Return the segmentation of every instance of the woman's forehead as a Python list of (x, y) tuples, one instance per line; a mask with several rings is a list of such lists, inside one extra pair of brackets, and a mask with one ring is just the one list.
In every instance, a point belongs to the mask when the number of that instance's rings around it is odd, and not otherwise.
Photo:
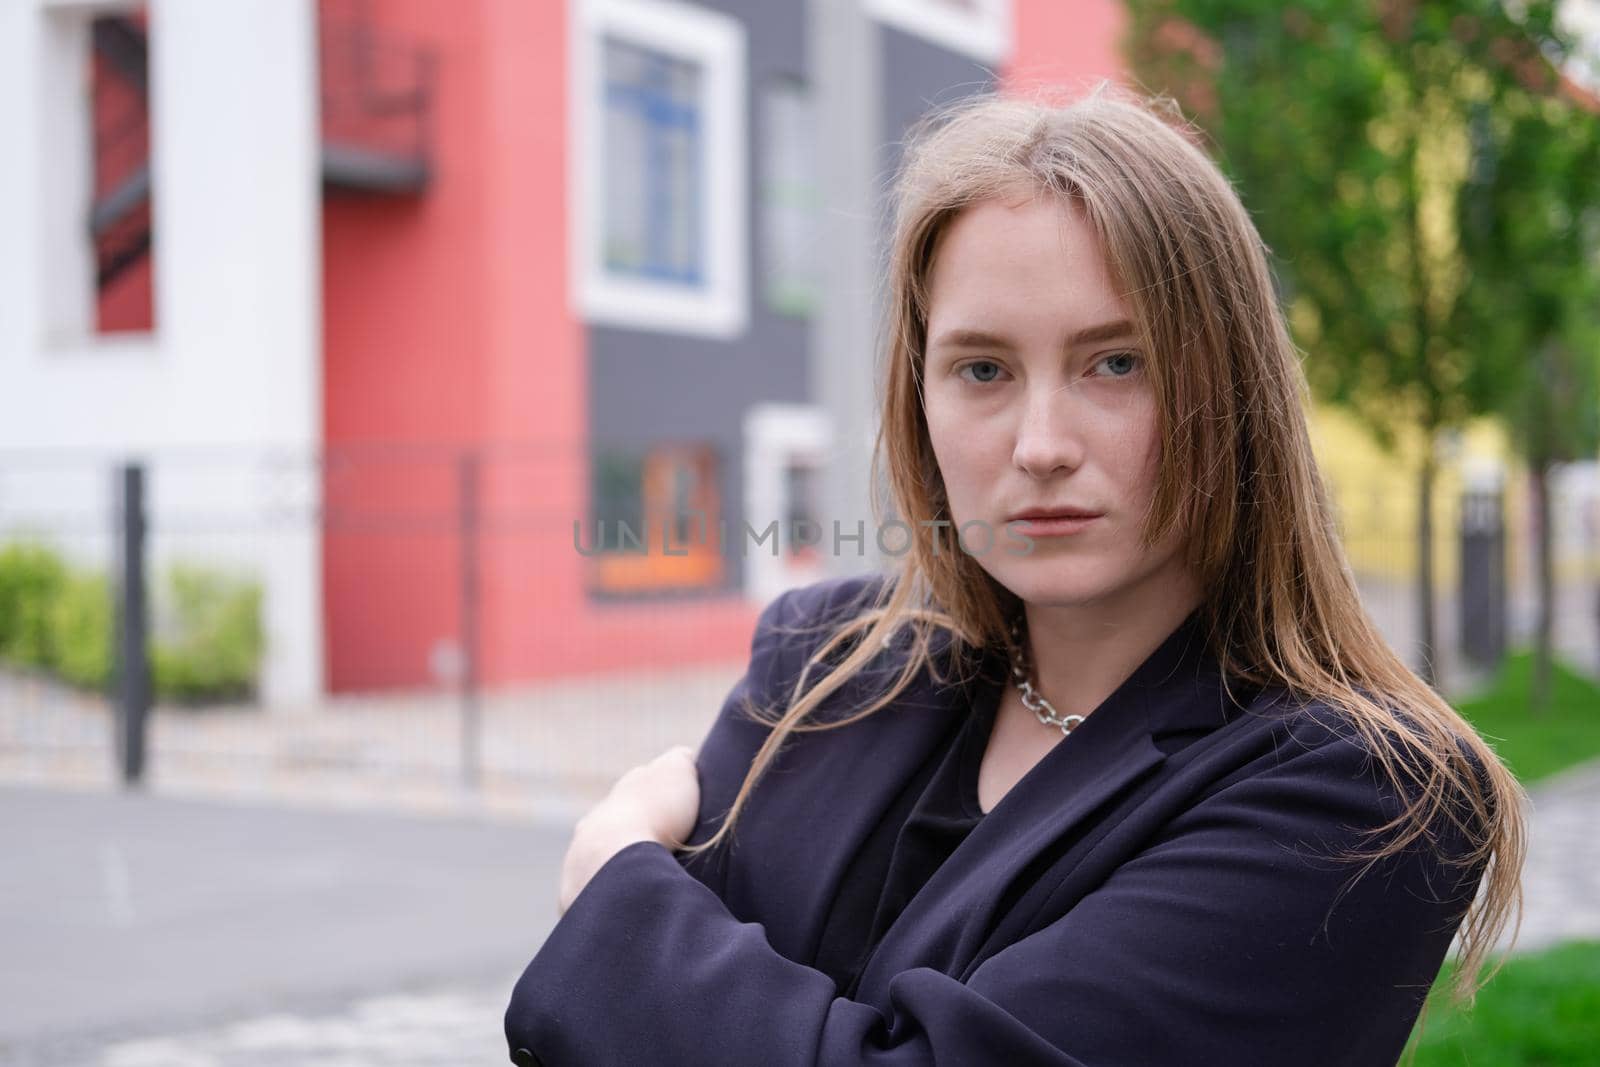
[(1088, 301), (1112, 308), (1118, 295), (1097, 236), (1087, 223), (1048, 201), (1032, 201), (1016, 207), (999, 201), (985, 201), (972, 206), (953, 220), (939, 241), (929, 269), (928, 290), (931, 304), (965, 312), (968, 306), (990, 306), (1006, 300), (1024, 305), (1047, 299), (1053, 304)]

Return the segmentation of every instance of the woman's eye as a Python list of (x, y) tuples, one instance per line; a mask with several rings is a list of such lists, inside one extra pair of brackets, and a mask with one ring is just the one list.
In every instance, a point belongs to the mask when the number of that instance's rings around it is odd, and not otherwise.
[(1141, 359), (1135, 352), (1122, 352), (1107, 356), (1098, 361), (1097, 366), (1110, 366), (1114, 368), (1110, 376), (1116, 378), (1127, 377), (1134, 373)]
[(995, 380), (1000, 375), (1000, 368), (997, 363), (987, 360), (977, 360), (966, 364), (959, 368), (958, 373), (963, 376), (967, 376), (969, 371), (973, 372), (973, 376), (966, 377), (968, 381), (972, 381), (978, 384), (986, 384)]

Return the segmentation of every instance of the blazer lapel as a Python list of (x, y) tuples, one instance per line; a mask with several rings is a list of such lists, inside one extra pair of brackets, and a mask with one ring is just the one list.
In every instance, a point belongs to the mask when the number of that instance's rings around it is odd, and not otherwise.
[[(1163, 733), (1215, 727), (1223, 721), (1202, 680), (1209, 660), (1193, 613), (1090, 715), (1019, 780), (918, 893), (885, 936), (863, 972), (860, 996), (879, 973), (891, 976), (906, 965), (929, 965), (929, 930), (963, 924), (967, 933), (943, 948), (953, 955), (978, 952), (970, 919), (973, 908), (993, 909), (1039, 857), (1070, 846), (1070, 838), (1092, 829), (1098, 813), (1154, 773), (1167, 758), (1152, 738)], [(834, 898), (860, 846), (910, 778), (988, 687), (1004, 685), (1007, 666), (1002, 650), (982, 652), (966, 680), (936, 681), (926, 669), (889, 705), (846, 728), (802, 734), (784, 745), (763, 783), (756, 787), (747, 816), (765, 837), (745, 865), (734, 863), (728, 890), (737, 913), (761, 917), (771, 946), (789, 959), (812, 960)], [(891, 655), (889, 666), (856, 679), (826, 701), (819, 715), (833, 722), (862, 708), (901, 660)], [(947, 664), (948, 636), (934, 636), (930, 648)]]
[(1157, 773), (1167, 758), (1154, 739), (1170, 734), (1216, 728), (1226, 720), (1210, 681), (1217, 675), (1195, 612), (1185, 619), (1110, 696), (1020, 779), (939, 868), (888, 931), (861, 975), (860, 992), (910, 966), (935, 966), (956, 974), (968, 961), (986, 955), (990, 941), (1005, 933), (997, 926), (1008, 906), (1016, 906), (1048, 866), (1088, 835), (1108, 827), (1102, 820), (1108, 809)]
[[(833, 730), (805, 734), (786, 742), (768, 773), (773, 779), (755, 787), (750, 819), (777, 839), (759, 851), (760, 868), (751, 872), (750, 899), (760, 901), (759, 913), (767, 917), (767, 936), (774, 949), (794, 960), (813, 959), (830, 907), (856, 853), (902, 789), (967, 708), (962, 687), (951, 679), (938, 683), (925, 669), (888, 705), (854, 724)], [(829, 697), (817, 714), (822, 721), (836, 721), (863, 708), (891, 675), (872, 669)], [(949, 638), (941, 633), (929, 642), (938, 655), (948, 649)], [(733, 892), (741, 877), (736, 863), (729, 889)]]

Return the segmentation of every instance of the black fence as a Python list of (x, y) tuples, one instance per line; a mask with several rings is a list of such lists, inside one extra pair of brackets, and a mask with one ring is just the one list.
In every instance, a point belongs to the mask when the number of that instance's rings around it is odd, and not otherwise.
[[(674, 744), (697, 744), (743, 667), (749, 627), (760, 604), (743, 593), (736, 562), (681, 551), (659, 565), (635, 552), (578, 552), (578, 530), (620, 495), (615, 473), (628, 448), (610, 447), (610, 483), (600, 488), (588, 453), (535, 445), (476, 448), (360, 445), (313, 455), (254, 449), (172, 449), (129, 459), (59, 451), (0, 456), (0, 776), (46, 780), (435, 805), (567, 811), (598, 796), (620, 772)], [(663, 499), (701, 510), (715, 503), (669, 478), (663, 492), (638, 484), (633, 512), (654, 518)], [(586, 633), (569, 624), (574, 606), (591, 618)]]
[[(729, 474), (692, 449), (652, 468), (648, 454), (549, 447), (361, 446), (310, 455), (248, 449), (165, 450), (130, 459), (72, 452), (0, 455), (0, 777), (457, 809), (568, 813), (596, 799), (622, 771), (673, 744), (697, 744), (745, 664), (737, 635), (761, 604), (744, 590), (736, 558), (580, 553), (575, 526), (608, 509), (644, 520), (718, 514)], [(1533, 533), (1525, 514), (1497, 490), (1436, 501), (1437, 675), (1446, 694), (1485, 676), (1530, 627)], [(1340, 502), (1341, 536), (1369, 609), (1391, 643), (1418, 666), (1415, 509), (1372, 495)], [(1568, 488), (1555, 506), (1558, 650), (1584, 667), (1596, 661), (1594, 500)], [(664, 631), (682, 635), (678, 648), (725, 648), (714, 657), (661, 652)], [(606, 621), (604, 630), (566, 624), (575, 604)], [(544, 650), (519, 664), (517, 649)]]

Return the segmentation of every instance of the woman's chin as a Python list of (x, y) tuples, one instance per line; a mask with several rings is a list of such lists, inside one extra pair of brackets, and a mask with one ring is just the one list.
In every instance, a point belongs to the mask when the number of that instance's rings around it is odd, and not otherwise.
[(1103, 569), (1097, 574), (1089, 567), (1081, 568), (1086, 573), (1072, 574), (1080, 568), (1051, 567), (1051, 573), (1031, 573), (1027, 565), (1013, 564), (1004, 568), (997, 568), (996, 579), (1018, 597), (1031, 604), (1063, 607), (1092, 604), (1103, 600), (1117, 588), (1105, 582)]

